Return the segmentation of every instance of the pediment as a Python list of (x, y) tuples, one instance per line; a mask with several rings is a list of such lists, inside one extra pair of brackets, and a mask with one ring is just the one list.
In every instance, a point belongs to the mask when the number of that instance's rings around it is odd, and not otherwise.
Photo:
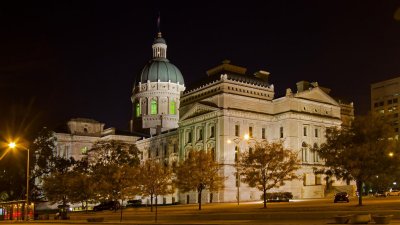
[[(181, 121), (201, 115), (206, 114), (210, 112), (217, 111), (218, 109), (219, 108), (200, 103), (196, 103), (192, 104), (184, 107), (186, 108), (181, 110), (182, 113), (180, 119)], [(186, 109), (188, 110), (185, 110)]]
[(319, 87), (315, 87), (310, 90), (305, 91), (295, 94), (295, 96), (293, 97), (299, 98), (311, 100), (329, 104), (339, 106), (339, 103), (334, 99), (326, 93), (321, 89)]

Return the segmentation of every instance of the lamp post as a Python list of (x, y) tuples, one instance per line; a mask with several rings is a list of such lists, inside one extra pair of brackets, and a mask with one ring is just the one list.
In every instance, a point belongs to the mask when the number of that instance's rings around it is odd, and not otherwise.
[[(240, 162), (239, 164), (240, 158), (240, 152), (243, 148), (242, 144), (243, 146), (242, 140), (244, 140), (248, 141), (249, 139), (249, 135), (247, 134), (245, 134), (242, 139), (241, 137), (240, 137), (234, 140), (237, 146), (240, 142), (240, 147), (235, 154), (236, 154), (236, 159), (235, 163), (236, 171), (237, 175), (236, 176), (237, 196), (237, 203), (239, 206), (240, 202)], [(232, 143), (230, 142), (232, 141), (228, 140), (228, 144)], [(235, 152), (236, 150), (236, 145), (235, 147)]]
[[(29, 174), (30, 176), (29, 169), (29, 163), (30, 165), (29, 156), (30, 156), (29, 152), (29, 148), (21, 147), (26, 150), (27, 150), (27, 162), (26, 179), (26, 195), (25, 212), (25, 220), (28, 220), (28, 215), (29, 193)], [(10, 142), (8, 145), (10, 149), (15, 149), (17, 146), (15, 142)]]

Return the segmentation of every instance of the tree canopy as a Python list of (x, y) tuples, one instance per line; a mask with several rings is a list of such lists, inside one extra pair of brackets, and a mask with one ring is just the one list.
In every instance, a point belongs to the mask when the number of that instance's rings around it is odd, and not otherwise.
[(295, 172), (299, 167), (298, 157), (297, 153), (285, 148), (282, 142), (265, 142), (257, 143), (252, 152), (246, 152), (241, 155), (239, 164), (240, 168), (240, 174), (243, 175), (242, 181), (246, 183), (251, 187), (255, 187), (263, 192), (264, 208), (266, 208), (266, 191), (273, 188), (277, 188), (285, 184), (285, 181), (289, 181), (298, 178)]
[(197, 151), (193, 150), (188, 153), (188, 158), (181, 162), (176, 170), (176, 174), (177, 178), (176, 183), (177, 186), (182, 192), (197, 191), (198, 195), (199, 210), (201, 210), (201, 206), (202, 190), (209, 190), (210, 192), (217, 191), (223, 187), (223, 182), (225, 179), (225, 177), (221, 175), (220, 166), (214, 159), (211, 151), (207, 152), (203, 150)]
[(395, 138), (393, 130), (387, 118), (373, 114), (356, 117), (349, 128), (343, 128), (331, 127), (326, 130), (326, 142), (319, 147), (313, 148), (325, 162), (331, 173), (339, 179), (350, 180), (355, 180), (359, 196), (359, 205), (362, 205), (362, 183), (373, 180), (377, 176), (389, 173), (396, 170), (398, 166), (400, 150), (397, 138)]

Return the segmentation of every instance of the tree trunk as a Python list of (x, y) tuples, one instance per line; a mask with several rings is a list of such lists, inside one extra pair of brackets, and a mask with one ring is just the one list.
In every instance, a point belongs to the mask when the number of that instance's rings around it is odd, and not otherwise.
[(122, 222), (123, 209), (122, 204), (123, 206), (123, 200), (121, 200), (120, 213), (120, 222)]
[(199, 189), (198, 192), (198, 198), (199, 210), (201, 210), (201, 206), (202, 200), (201, 202), (202, 198), (201, 200), (202, 194), (202, 189)]
[(86, 215), (88, 212), (88, 200), (86, 199), (85, 203)]
[(358, 203), (359, 201), (358, 205), (361, 206), (362, 206), (362, 186), (363, 182), (359, 180), (357, 180), (356, 183), (358, 194)]
[(158, 211), (157, 208), (158, 210), (157, 205), (157, 201), (158, 203), (157, 198), (157, 194), (155, 197), (155, 223), (157, 223), (157, 215)]
[(263, 208), (267, 208), (266, 202), (267, 204), (266, 195), (266, 188), (263, 188)]
[(150, 195), (151, 199), (151, 212), (153, 212), (153, 194)]

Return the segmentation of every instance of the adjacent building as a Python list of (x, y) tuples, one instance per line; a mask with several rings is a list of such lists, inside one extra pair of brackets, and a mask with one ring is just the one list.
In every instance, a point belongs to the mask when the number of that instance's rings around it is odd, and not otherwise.
[(399, 130), (400, 126), (399, 124), (400, 120), (399, 113), (399, 108), (400, 86), (400, 77), (391, 79), (371, 84), (371, 111), (377, 113), (387, 115), (391, 120), (391, 124), (393, 127), (396, 134), (399, 134)]

